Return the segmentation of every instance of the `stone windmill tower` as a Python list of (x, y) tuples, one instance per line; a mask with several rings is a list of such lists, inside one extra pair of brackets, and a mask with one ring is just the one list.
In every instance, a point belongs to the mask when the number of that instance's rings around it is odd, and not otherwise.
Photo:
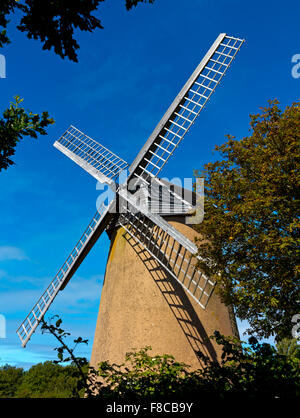
[(207, 339), (216, 329), (227, 336), (235, 333), (235, 322), (229, 308), (222, 303), (214, 290), (215, 283), (195, 268), (197, 249), (194, 243), (195, 232), (187, 221), (193, 208), (191, 196), (187, 197), (183, 190), (160, 180), (158, 175), (195, 121), (232, 63), (244, 40), (222, 33), (218, 37), (177, 96), (129, 168), (127, 179), (121, 184), (116, 183), (118, 176), (129, 166), (126, 162), (97, 142), (72, 126), (53, 145), (98, 180), (115, 188), (115, 199), (107, 206), (103, 205), (99, 208), (81, 237), (62, 266), (38, 301), (17, 330), (23, 346), (25, 346), (59, 291), (63, 290), (101, 234), (106, 230), (111, 241), (90, 364), (95, 367), (101, 361), (123, 362), (126, 351), (151, 345), (155, 354), (172, 353), (177, 360), (190, 364), (194, 369), (199, 367), (197, 352), (202, 351), (213, 359), (218, 359), (218, 349)]

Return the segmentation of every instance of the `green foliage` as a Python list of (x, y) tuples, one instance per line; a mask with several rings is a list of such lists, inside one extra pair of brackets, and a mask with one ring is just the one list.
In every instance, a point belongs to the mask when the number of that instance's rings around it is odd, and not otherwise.
[(47, 134), (45, 128), (50, 124), (54, 123), (53, 119), (49, 118), (48, 112), (43, 112), (41, 116), (37, 114), (33, 114), (32, 112), (27, 112), (24, 108), (20, 107), (20, 103), (24, 100), (18, 97), (20, 96), (15, 96), (15, 101), (10, 104), (9, 108), (4, 111), (2, 119), (0, 119), (0, 171), (3, 169), (7, 169), (10, 165), (14, 164), (11, 158), (15, 153), (15, 148), (17, 144), (23, 136), (28, 136), (33, 138), (37, 138), (37, 134), (43, 135)]
[(101, 22), (92, 14), (103, 0), (71, 0), (42, 2), (38, 0), (26, 0), (17, 2), (14, 0), (5, 0), (1, 2), (0, 11), (0, 24), (4, 29), (0, 34), (0, 48), (8, 43), (9, 39), (6, 34), (6, 29), (9, 15), (17, 10), (22, 12), (23, 15), (17, 28), (22, 32), (26, 33), (29, 39), (39, 39), (43, 44), (43, 49), (46, 50), (54, 49), (54, 52), (63, 58), (67, 57), (71, 60), (77, 62), (76, 50), (80, 47), (74, 38), (74, 29), (78, 28), (82, 31), (87, 31), (91, 32), (98, 28), (102, 28)]
[(279, 341), (276, 345), (277, 352), (282, 355), (285, 355), (294, 359), (298, 359), (300, 362), (300, 346), (297, 339), (295, 338), (291, 339), (287, 338), (282, 339), (284, 340)]
[[(57, 351), (58, 359), (56, 363), (62, 362), (77, 361), (81, 365), (86, 364), (86, 358), (75, 357), (74, 352), (78, 344), (88, 344), (88, 340), (86, 338), (85, 340), (80, 337), (73, 341), (75, 345), (72, 349), (64, 343), (64, 339), (71, 334), (67, 332), (61, 328), (62, 320), (56, 315), (51, 317), (47, 323), (42, 317), (41, 323), (42, 323), (41, 329), (43, 333), (47, 332), (55, 336), (58, 341), (60, 342), (60, 346), (54, 349)], [(58, 318), (54, 325), (52, 322), (54, 318)], [(65, 357), (65, 352), (67, 354)]]
[[(101, 22), (98, 18), (93, 15), (104, 0), (56, 0), (52, 1), (26, 0), (16, 2), (15, 0), (2, 0), (0, 7), (0, 25), (4, 28), (0, 35), (0, 48), (8, 43), (9, 39), (6, 34), (6, 29), (8, 21), (7, 16), (16, 11), (21, 11), (23, 15), (17, 28), (26, 34), (29, 39), (33, 39), (40, 40), (43, 44), (43, 49), (46, 50), (54, 49), (54, 52), (62, 58), (66, 57), (74, 62), (78, 61), (76, 51), (80, 48), (74, 37), (74, 30), (77, 29), (84, 31), (92, 32), (97, 29), (103, 29)], [(125, 4), (128, 11), (139, 3), (144, 2), (153, 3), (155, 0), (126, 0)]]
[(165, 397), (177, 394), (181, 391), (181, 387), (186, 386), (189, 366), (183, 363), (176, 362), (173, 356), (169, 355), (157, 356), (151, 356), (147, 353), (152, 347), (146, 347), (138, 351), (130, 352), (126, 354), (125, 363), (119, 365), (103, 362), (99, 364), (99, 370), (96, 374), (103, 380), (104, 385), (100, 387), (98, 396), (105, 398), (115, 396), (126, 399), (129, 397)]
[(1, 27), (5, 28), (0, 32), (0, 48), (9, 43), (10, 43), (9, 39), (6, 34), (6, 28), (9, 21), (7, 18), (7, 15), (14, 11), (15, 3), (16, 5), (15, 1), (11, 0), (3, 0), (1, 1), (0, 12), (0, 27)]
[(300, 106), (298, 102), (282, 111), (278, 108), (278, 101), (271, 101), (269, 107), (263, 108), (260, 114), (250, 116), (251, 135), (239, 141), (230, 136), (225, 144), (215, 148), (225, 159), (207, 164), (202, 175), (205, 179), (205, 214), (203, 222), (195, 228), (207, 239), (198, 241), (199, 253), (204, 260), (198, 264), (200, 268), (217, 279), (219, 292), (225, 302), (234, 306), (237, 316), (248, 321), (251, 327), (249, 331), (261, 337), (276, 335), (279, 340), (291, 334), (291, 318), (299, 312), (300, 289), (299, 268), (299, 212)]
[(80, 387), (77, 367), (73, 364), (64, 367), (53, 362), (49, 361), (44, 363), (40, 363), (31, 367), (28, 371), (24, 371), (22, 368), (18, 368), (7, 365), (0, 368), (0, 398), (76, 398), (84, 396), (84, 390)]
[[(0, 49), (10, 42), (6, 29), (9, 21), (9, 16), (17, 11), (21, 12), (22, 16), (17, 28), (26, 34), (29, 39), (41, 40), (44, 50), (49, 50), (53, 48), (55, 53), (64, 59), (66, 57), (72, 61), (77, 62), (78, 60), (76, 51), (80, 48), (74, 37), (75, 30), (92, 32), (97, 29), (102, 29), (101, 21), (93, 15), (104, 0), (56, 0), (52, 1), (28, 0), (2, 0), (0, 6), (0, 29)], [(46, 134), (45, 128), (54, 121), (50, 119), (47, 112), (43, 112), (41, 116), (27, 111), (18, 105), (23, 101), (17, 95), (14, 102), (3, 112), (3, 117), (0, 121), (0, 171), (9, 167), (13, 162), (11, 158), (14, 154), (17, 143), (23, 136), (30, 136), (36, 138), (38, 133), (42, 135)], [(147, 2), (147, 0), (126, 0), (125, 5), (128, 10), (142, 2)], [(155, 0), (148, 0), (152, 4)]]
[(222, 336), (217, 331), (214, 336), (216, 342), (222, 346), (222, 359), (220, 363), (212, 362), (206, 358), (206, 366), (199, 373), (200, 381), (203, 389), (209, 393), (220, 393), (221, 397), (236, 395), (247, 398), (260, 398), (264, 399), (285, 398), (297, 398), (300, 394), (300, 373), (299, 362), (292, 358), (288, 358), (278, 353), (272, 345), (265, 343), (259, 343), (256, 338), (252, 337), (249, 340), (249, 344), (245, 346), (235, 339)]
[(98, 28), (103, 28), (99, 19), (92, 15), (92, 14), (103, 0), (65, 0), (63, 1), (59, 0), (43, 2), (39, 0), (26, 0), (25, 3), (18, 6), (24, 13), (18, 28), (21, 31), (27, 33), (28, 39), (40, 39), (43, 44), (43, 49), (46, 50), (54, 49), (54, 52), (62, 58), (67, 57), (71, 60), (76, 62), (78, 61), (76, 51), (80, 47), (73, 36), (74, 29), (78, 28), (82, 31), (87, 31), (91, 32)]
[(129, 10), (134, 6), (136, 7), (138, 4), (139, 3), (146, 3), (153, 4), (155, 0), (126, 0), (126, 9)]
[[(57, 353), (58, 360), (54, 361), (53, 360), (53, 364), (64, 363), (72, 362), (76, 369), (73, 375), (77, 380), (77, 386), (78, 390), (86, 391), (87, 396), (91, 395), (91, 391), (90, 388), (91, 384), (90, 379), (88, 373), (88, 363), (87, 359), (83, 357), (79, 357), (75, 356), (74, 351), (79, 344), (88, 344), (88, 340), (80, 337), (73, 340), (74, 344), (73, 348), (68, 346), (65, 340), (70, 334), (61, 328), (62, 320), (56, 314), (47, 322), (42, 318), (41, 322), (43, 327), (41, 327), (42, 333), (49, 333), (53, 335), (58, 341), (60, 345), (54, 349)], [(51, 322), (56, 318), (58, 318), (54, 324)]]
[(78, 391), (78, 386), (77, 367), (73, 365), (66, 366), (64, 367), (48, 360), (47, 362), (38, 364), (33, 366), (26, 372), (24, 374), (22, 381), (15, 394), (15, 397), (20, 398), (65, 398), (82, 397), (84, 394), (84, 390)]
[[(88, 362), (86, 358), (74, 356), (74, 350), (79, 344), (88, 342), (80, 337), (74, 340), (75, 345), (72, 349), (66, 345), (65, 340), (70, 334), (66, 332), (61, 328), (62, 320), (58, 318), (53, 325), (51, 321), (57, 317), (55, 316), (50, 319), (48, 323), (42, 320), (42, 333), (49, 332), (57, 338), (60, 344), (56, 349), (59, 359), (55, 361), (48, 361), (34, 365), (27, 372), (22, 369), (9, 366), (0, 367), (0, 398), (14, 397), (19, 398), (80, 398), (89, 393), (88, 380)], [(64, 366), (58, 363), (68, 363)]]
[(222, 346), (222, 354), (220, 363), (211, 360), (203, 355), (202, 359), (205, 364), (203, 368), (195, 371), (188, 371), (188, 366), (183, 363), (176, 362), (173, 357), (168, 355), (151, 357), (148, 353), (151, 347), (147, 347), (137, 352), (127, 353), (125, 363), (118, 365), (105, 362), (100, 363), (98, 373), (103, 384), (100, 388), (98, 396), (104, 398), (117, 398), (121, 399), (136, 398), (142, 399), (153, 398), (165, 399), (169, 398), (198, 400), (210, 398), (215, 399), (225, 399), (237, 396), (248, 399), (254, 399), (295, 398), (300, 395), (300, 374), (299, 361), (279, 354), (274, 347), (268, 344), (259, 344), (254, 337), (250, 338), (248, 346), (244, 346), (239, 340), (231, 337), (225, 337), (216, 332), (213, 338)]
[[(56, 350), (58, 354), (58, 361), (40, 363), (31, 367), (28, 371), (10, 366), (0, 367), (0, 397), (45, 398), (76, 398), (85, 396), (107, 400), (127, 401), (133, 399), (141, 401), (158, 399), (166, 401), (167, 399), (200, 401), (229, 399), (238, 397), (245, 399), (297, 399), (300, 395), (300, 362), (294, 346), (294, 341), (285, 341), (277, 345), (277, 349), (269, 344), (261, 344), (252, 336), (248, 345), (233, 337), (226, 337), (217, 332), (211, 337), (223, 348), (220, 362), (213, 361), (199, 352), (204, 367), (194, 371), (189, 371), (189, 366), (184, 363), (177, 362), (172, 355), (150, 355), (151, 346), (126, 353), (125, 362), (119, 365), (101, 361), (98, 369), (88, 367), (87, 361), (76, 357), (73, 350), (67, 346), (65, 338), (70, 335), (61, 328), (62, 320), (58, 319), (54, 325), (43, 320), (43, 332), (50, 332), (61, 344)], [(76, 346), (87, 341), (80, 337), (74, 340)], [(73, 360), (66, 367), (57, 363)]]
[(0, 398), (6, 398), (15, 397), (18, 388), (22, 381), (23, 375), (24, 377), (24, 372), (22, 368), (17, 368), (13, 366), (7, 365), (0, 367)]

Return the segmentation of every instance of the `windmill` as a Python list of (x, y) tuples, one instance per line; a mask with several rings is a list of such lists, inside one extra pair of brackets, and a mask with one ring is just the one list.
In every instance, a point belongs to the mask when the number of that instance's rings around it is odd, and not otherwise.
[[(178, 333), (178, 321), (194, 353), (204, 345), (213, 357), (214, 348), (204, 343), (205, 323), (211, 323), (211, 329), (216, 329), (216, 324), (228, 333), (233, 333), (232, 317), (229, 311), (214, 294), (215, 282), (195, 268), (197, 249), (193, 241), (193, 235), (186, 225), (186, 215), (193, 208), (190, 199), (183, 198), (180, 191), (157, 177), (195, 121), (227, 71), (245, 40), (221, 33), (183, 87), (130, 166), (126, 181), (118, 185), (117, 178), (129, 166), (124, 160), (73, 126), (69, 127), (55, 143), (55, 147), (99, 181), (115, 188), (115, 198), (106, 206), (102, 204), (56, 275), (17, 330), (22, 346), (26, 345), (59, 291), (62, 291), (105, 229), (111, 240), (110, 252), (107, 264), (92, 355), (92, 359), (95, 364), (100, 361), (124, 356), (125, 352), (143, 341), (144, 336), (152, 338), (157, 347), (169, 352), (178, 345), (177, 353), (186, 360), (187, 347)], [(179, 308), (183, 308), (179, 319), (175, 310)], [(166, 311), (167, 301), (174, 315)], [(170, 302), (170, 295), (177, 300)], [(149, 279), (150, 275), (154, 280), (157, 286)]]

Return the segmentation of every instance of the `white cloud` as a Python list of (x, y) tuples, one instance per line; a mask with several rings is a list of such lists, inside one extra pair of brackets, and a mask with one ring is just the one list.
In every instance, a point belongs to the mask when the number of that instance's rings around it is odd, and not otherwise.
[(39, 353), (32, 350), (24, 350), (24, 348), (11, 345), (5, 345), (0, 347), (0, 367), (6, 364), (13, 366), (29, 368), (31, 365), (49, 360), (49, 353)]
[(0, 261), (12, 260), (16, 260), (20, 261), (24, 260), (28, 260), (28, 258), (22, 249), (19, 248), (14, 246), (0, 246)]
[[(103, 280), (103, 275), (97, 275), (86, 278), (80, 277), (75, 275), (67, 285), (63, 292), (59, 292), (53, 303), (53, 307), (63, 312), (86, 311), (93, 303), (97, 303), (100, 301), (100, 297)], [(50, 284), (51, 278), (34, 278), (30, 281), (30, 277), (26, 277), (26, 287), (22, 291), (19, 285), (18, 290), (14, 289), (0, 292), (0, 313), (6, 314), (20, 312), (27, 312), (38, 300), (48, 285)], [(16, 276), (15, 281), (18, 282), (20, 278)], [(27, 284), (31, 284), (30, 288)], [(24, 277), (23, 282), (25, 283)]]
[(95, 275), (89, 278), (85, 278), (77, 276), (73, 277), (69, 283), (64, 290), (64, 291), (59, 294), (55, 301), (55, 309), (62, 309), (66, 312), (70, 311), (74, 312), (74, 311), (78, 312), (88, 310), (90, 305), (94, 303), (99, 303), (103, 280), (103, 275)]

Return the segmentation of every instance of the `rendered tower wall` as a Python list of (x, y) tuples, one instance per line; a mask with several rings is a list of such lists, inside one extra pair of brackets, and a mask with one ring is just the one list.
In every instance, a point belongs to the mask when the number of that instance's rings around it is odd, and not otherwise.
[[(106, 360), (120, 364), (124, 361), (126, 352), (148, 346), (152, 347), (151, 355), (160, 354), (172, 354), (176, 360), (190, 365), (192, 370), (202, 367), (196, 352), (201, 351), (215, 361), (220, 358), (220, 347), (208, 338), (216, 329), (225, 335), (236, 335), (237, 331), (234, 317), (230, 309), (223, 304), (214, 290), (205, 311), (185, 291), (177, 281), (163, 270), (157, 261), (151, 257), (147, 251), (126, 234), (124, 239), (124, 230), (120, 226), (112, 232), (110, 249), (102, 292), (91, 358), (91, 365), (97, 368), (98, 362)], [(182, 222), (183, 217), (178, 216), (176, 220), (169, 222), (192, 241), (196, 233), (193, 229)]]

